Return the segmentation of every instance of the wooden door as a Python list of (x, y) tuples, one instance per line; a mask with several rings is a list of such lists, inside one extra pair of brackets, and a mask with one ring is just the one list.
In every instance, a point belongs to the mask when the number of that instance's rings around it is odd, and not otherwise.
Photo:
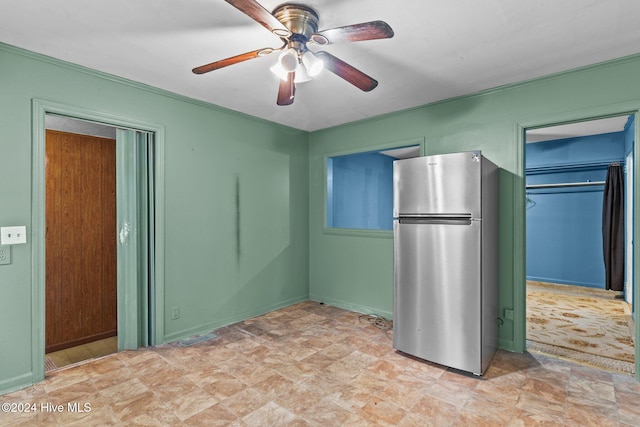
[(46, 130), (46, 352), (55, 351), (108, 337), (117, 335), (116, 182), (116, 149), (115, 140), (111, 139)]

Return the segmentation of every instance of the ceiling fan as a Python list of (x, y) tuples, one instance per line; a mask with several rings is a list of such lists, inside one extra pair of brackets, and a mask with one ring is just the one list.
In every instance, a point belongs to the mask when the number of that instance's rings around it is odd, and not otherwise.
[(326, 52), (313, 52), (306, 46), (315, 44), (321, 46), (338, 43), (380, 39), (393, 37), (394, 33), (390, 26), (382, 21), (374, 21), (318, 31), (318, 14), (311, 8), (302, 4), (286, 3), (279, 6), (271, 13), (254, 0), (225, 0), (230, 4), (253, 19), (282, 40), (284, 44), (278, 48), (264, 48), (245, 53), (197, 67), (192, 70), (194, 74), (202, 74), (231, 65), (280, 51), (278, 61), (270, 70), (281, 78), (277, 100), (277, 105), (291, 105), (294, 100), (296, 84), (308, 81), (325, 68), (363, 91), (371, 91), (379, 84), (376, 80), (354, 67)]

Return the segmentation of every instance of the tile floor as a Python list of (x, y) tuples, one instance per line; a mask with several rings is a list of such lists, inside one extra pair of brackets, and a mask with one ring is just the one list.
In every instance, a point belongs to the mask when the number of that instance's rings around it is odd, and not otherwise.
[(633, 378), (535, 354), (499, 351), (482, 379), (400, 355), (392, 349), (391, 332), (376, 328), (359, 314), (312, 302), (305, 302), (220, 329), (218, 338), (189, 347), (166, 345), (135, 351), (125, 351), (49, 374), (46, 380), (32, 387), (0, 397), (2, 404), (30, 405), (35, 411), (19, 414), (0, 411), (0, 425), (88, 426), (93, 425), (200, 426), (493, 426), (559, 425), (576, 426), (640, 426), (640, 386)]
[(54, 352), (49, 353), (45, 355), (48, 358), (55, 364), (55, 367), (60, 368), (86, 360), (104, 356), (110, 354), (117, 352), (118, 349), (117, 336), (112, 337), (100, 340)]

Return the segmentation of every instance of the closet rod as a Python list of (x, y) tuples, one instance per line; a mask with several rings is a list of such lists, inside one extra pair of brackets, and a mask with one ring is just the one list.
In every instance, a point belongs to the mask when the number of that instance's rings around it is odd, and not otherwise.
[(526, 185), (526, 189), (548, 188), (561, 187), (568, 187), (587, 186), (591, 186), (604, 185), (606, 181), (588, 181), (584, 182), (560, 183), (538, 184), (532, 184)]

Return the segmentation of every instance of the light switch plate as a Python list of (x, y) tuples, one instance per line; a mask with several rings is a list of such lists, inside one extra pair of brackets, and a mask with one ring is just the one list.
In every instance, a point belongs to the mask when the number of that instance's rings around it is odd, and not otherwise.
[(3, 245), (24, 244), (27, 243), (26, 236), (26, 226), (13, 226), (9, 227), (0, 227), (0, 244)]

